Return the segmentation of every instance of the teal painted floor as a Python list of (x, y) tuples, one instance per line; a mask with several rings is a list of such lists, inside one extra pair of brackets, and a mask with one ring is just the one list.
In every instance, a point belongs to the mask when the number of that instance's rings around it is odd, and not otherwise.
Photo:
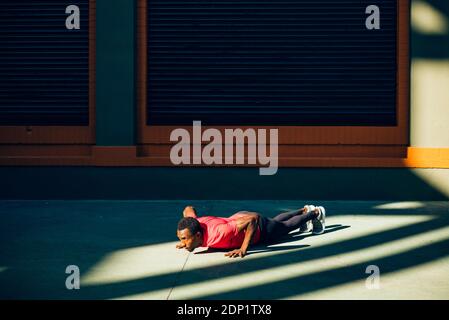
[[(176, 224), (185, 205), (194, 205), (201, 214), (228, 216), (239, 210), (256, 211), (268, 216), (273, 216), (282, 211), (301, 207), (307, 202), (286, 200), (242, 201), (180, 201), (0, 201), (0, 299), (449, 299), (449, 202), (324, 201), (319, 203), (328, 209), (327, 232), (318, 236), (294, 231), (280, 243), (252, 248), (246, 258), (231, 259), (224, 257), (224, 252), (205, 252), (201, 248), (192, 253), (175, 249), (176, 239)], [(80, 290), (67, 290), (66, 285), (66, 268), (75, 264), (81, 272)], [(366, 269), (379, 268), (379, 282), (374, 281)]]

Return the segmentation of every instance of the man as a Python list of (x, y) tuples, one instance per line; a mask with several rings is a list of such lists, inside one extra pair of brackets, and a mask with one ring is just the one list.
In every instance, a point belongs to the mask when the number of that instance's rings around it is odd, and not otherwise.
[(210, 216), (198, 217), (195, 208), (191, 206), (187, 206), (183, 212), (183, 217), (178, 224), (177, 233), (180, 243), (175, 246), (179, 249), (184, 248), (191, 252), (196, 248), (200, 247), (204, 247), (224, 249), (234, 249), (224, 255), (230, 257), (244, 257), (247, 253), (249, 246), (253, 244), (263, 243), (267, 244), (278, 240), (295, 229), (300, 228), (300, 232), (305, 232), (310, 231), (310, 223), (312, 227), (313, 234), (320, 234), (324, 232), (325, 228), (325, 219), (326, 215), (325, 210), (322, 206), (316, 207), (312, 205), (306, 205), (304, 208), (279, 214), (279, 215), (273, 218), (267, 218), (255, 212), (244, 211), (240, 211), (228, 218)]

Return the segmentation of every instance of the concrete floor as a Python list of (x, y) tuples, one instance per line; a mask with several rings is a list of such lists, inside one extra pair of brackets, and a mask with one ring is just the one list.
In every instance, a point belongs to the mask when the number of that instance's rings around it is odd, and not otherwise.
[[(192, 253), (175, 249), (176, 239), (176, 224), (185, 205), (192, 204), (203, 214), (226, 216), (240, 210), (256, 211), (271, 217), (282, 211), (301, 207), (307, 202), (289, 201), (176, 201), (0, 201), (0, 299), (449, 299), (449, 202), (361, 202), (337, 201), (319, 202), (328, 209), (327, 232), (319, 236), (293, 232), (283, 241), (275, 245), (254, 247), (246, 258), (231, 259), (224, 257), (224, 252), (204, 252), (204, 248)], [(79, 290), (68, 290), (65, 285), (68, 276), (65, 272), (68, 265), (77, 265), (81, 273), (81, 286)], [(366, 272), (368, 266), (376, 266), (380, 273), (378, 288)]]

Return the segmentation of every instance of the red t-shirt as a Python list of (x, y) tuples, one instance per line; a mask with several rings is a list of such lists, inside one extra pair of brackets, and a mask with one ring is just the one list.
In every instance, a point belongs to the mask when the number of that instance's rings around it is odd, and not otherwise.
[[(237, 225), (235, 220), (246, 214), (242, 213), (237, 213), (228, 218), (209, 216), (199, 217), (197, 218), (203, 230), (203, 247), (226, 249), (240, 248), (243, 242), (245, 235), (245, 230), (238, 232)], [(256, 244), (260, 239), (260, 228), (257, 228), (253, 237), (252, 244)]]

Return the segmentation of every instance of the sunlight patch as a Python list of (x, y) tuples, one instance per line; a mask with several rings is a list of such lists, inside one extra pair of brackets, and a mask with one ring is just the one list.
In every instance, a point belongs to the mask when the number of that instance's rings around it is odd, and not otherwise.
[(188, 252), (175, 249), (176, 241), (167, 243), (131, 248), (117, 251), (108, 255), (93, 267), (84, 275), (81, 276), (81, 286), (88, 286), (116, 283), (135, 280), (157, 275), (174, 273), (179, 272), (187, 256)]
[(449, 25), (447, 17), (437, 9), (429, 4), (423, 1), (414, 1), (412, 6), (411, 15), (411, 24), (414, 29), (422, 33), (427, 34), (446, 34), (449, 29)]
[(415, 201), (414, 202), (410, 201), (408, 202), (395, 202), (379, 205), (375, 206), (374, 209), (414, 209), (421, 208), (425, 207), (425, 204), (423, 202), (419, 202)]

